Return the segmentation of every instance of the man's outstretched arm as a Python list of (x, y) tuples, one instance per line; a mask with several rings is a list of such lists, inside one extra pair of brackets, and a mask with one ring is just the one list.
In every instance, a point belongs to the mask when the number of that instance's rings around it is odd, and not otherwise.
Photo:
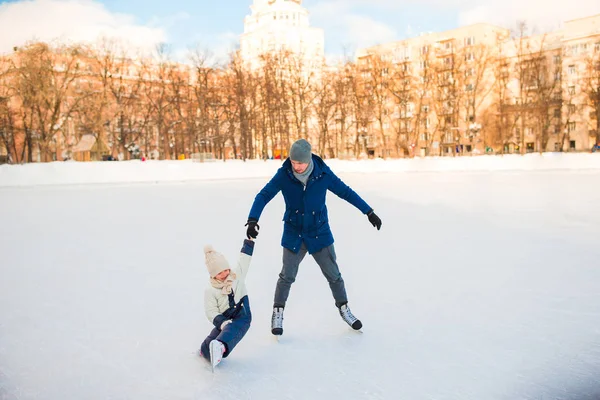
[(328, 188), (328, 189), (339, 197), (345, 200), (360, 210), (364, 214), (366, 214), (373, 209), (353, 190), (347, 185), (338, 177), (331, 171), (332, 179)]
[(331, 171), (332, 179), (328, 189), (341, 198), (358, 208), (362, 213), (367, 215), (371, 224), (379, 230), (382, 223), (378, 216), (374, 212), (372, 208), (353, 190)]
[(280, 178), (281, 180), (281, 173), (279, 170), (275, 175), (263, 188), (256, 196), (250, 211), (246, 225), (248, 227), (247, 232), (247, 236), (249, 239), (257, 237), (259, 227), (257, 223), (265, 207), (281, 189)]

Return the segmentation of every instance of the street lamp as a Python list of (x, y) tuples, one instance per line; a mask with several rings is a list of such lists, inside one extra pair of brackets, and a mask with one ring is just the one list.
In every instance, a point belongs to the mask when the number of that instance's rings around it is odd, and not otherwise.
[(359, 127), (358, 130), (359, 136), (363, 141), (364, 148), (365, 152), (366, 155), (367, 153), (367, 134), (368, 130), (366, 126), (362, 125), (364, 126)]
[(475, 146), (474, 143), (474, 138), (478, 135), (481, 130), (481, 124), (474, 122), (469, 125), (469, 138), (471, 145), (471, 152), (473, 152)]

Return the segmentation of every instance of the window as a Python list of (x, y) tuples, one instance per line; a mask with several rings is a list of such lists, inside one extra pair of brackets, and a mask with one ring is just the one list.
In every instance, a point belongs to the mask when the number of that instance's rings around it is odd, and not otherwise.
[(465, 46), (473, 46), (475, 43), (475, 38), (474, 36), (470, 36), (470, 37), (465, 38)]
[(554, 151), (558, 152), (559, 150), (560, 152), (560, 143), (555, 143), (554, 146)]
[(575, 90), (575, 86), (569, 86), (568, 89), (568, 94), (571, 95), (575, 95), (576, 91)]
[(555, 64), (560, 64), (561, 62), (561, 56), (559, 55), (554, 55), (553, 59)]
[(525, 130), (525, 135), (528, 136), (533, 136), (534, 134), (534, 129), (530, 127), (526, 127)]
[(475, 58), (474, 53), (470, 52), (468, 53), (467, 53), (465, 57), (465, 61), (473, 61)]
[(576, 70), (576, 66), (572, 64), (568, 66), (568, 74), (571, 75), (575, 75), (577, 71)]
[(526, 149), (527, 153), (531, 153), (535, 151), (534, 143), (533, 142), (530, 142), (526, 143)]
[(475, 75), (475, 69), (471, 67), (471, 68), (466, 69), (465, 74), (466, 77), (473, 76)]
[(573, 56), (578, 54), (578, 45), (574, 45), (570, 46), (570, 51)]
[(554, 133), (558, 135), (559, 133), (560, 135), (560, 125), (555, 125), (554, 128)]
[(594, 51), (596, 52), (600, 52), (600, 42), (596, 42), (598, 43), (595, 43), (594, 47)]
[(429, 105), (424, 105), (421, 107), (421, 111), (424, 113), (428, 113), (429, 111)]
[(575, 131), (576, 129), (576, 122), (569, 122), (568, 125), (568, 132), (570, 133)]
[(561, 79), (561, 74), (560, 72), (556, 72), (554, 76), (554, 80), (556, 81), (560, 81)]
[(467, 92), (473, 91), (473, 84), (472, 84), (468, 83), (470, 84), (465, 85), (465, 91), (469, 91)]
[(427, 45), (426, 45), (421, 48), (421, 54), (424, 54), (422, 55), (428, 54), (429, 50), (429, 46)]
[(574, 140), (570, 140), (569, 146), (570, 148), (570, 150), (576, 150), (576, 141)]
[(554, 109), (554, 117), (560, 117), (561, 115), (561, 110), (557, 108), (558, 109)]
[(428, 140), (428, 134), (426, 133), (421, 133), (420, 136), (420, 140), (424, 141)]
[(569, 103), (568, 108), (570, 114), (574, 114), (576, 111), (576, 105), (572, 104), (570, 104)]

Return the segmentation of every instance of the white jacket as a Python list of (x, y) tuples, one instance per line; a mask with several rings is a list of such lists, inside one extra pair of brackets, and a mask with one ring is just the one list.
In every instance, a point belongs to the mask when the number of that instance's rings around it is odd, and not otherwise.
[[(242, 298), (247, 295), (245, 281), (250, 264), (253, 248), (245, 243), (240, 254), (236, 267), (231, 270), (238, 276), (232, 285), (235, 303), (239, 303)], [(205, 291), (204, 298), (205, 312), (208, 319), (212, 324), (215, 318), (215, 317), (229, 309), (230, 307), (228, 295), (222, 293), (222, 289), (218, 289), (209, 284)], [(245, 253), (247, 250), (250, 254)]]

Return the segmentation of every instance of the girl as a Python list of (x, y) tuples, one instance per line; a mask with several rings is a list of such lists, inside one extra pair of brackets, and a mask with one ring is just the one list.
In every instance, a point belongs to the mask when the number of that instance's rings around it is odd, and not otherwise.
[(249, 329), (252, 317), (245, 284), (245, 280), (249, 267), (254, 246), (254, 241), (245, 239), (236, 268), (232, 270), (224, 256), (208, 244), (204, 249), (206, 266), (210, 276), (210, 283), (206, 290), (204, 299), (206, 316), (215, 327), (201, 344), (200, 355), (211, 362), (213, 370), (222, 360), (230, 354)]

